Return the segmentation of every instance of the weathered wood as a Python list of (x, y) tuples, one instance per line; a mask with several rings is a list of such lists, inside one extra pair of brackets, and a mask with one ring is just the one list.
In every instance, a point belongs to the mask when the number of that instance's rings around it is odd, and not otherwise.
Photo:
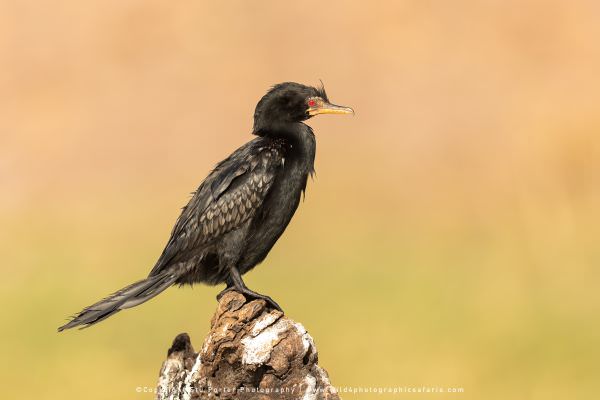
[(247, 301), (241, 293), (228, 292), (220, 300), (215, 314), (211, 322), (211, 329), (199, 353), (195, 352), (186, 332), (177, 336), (168, 352), (168, 359), (162, 364), (157, 391), (157, 400), (234, 399), (271, 399), (340, 400), (335, 388), (331, 385), (326, 371), (317, 365), (318, 358), (316, 348), (312, 338), (301, 324), (293, 321), (276, 310), (269, 308), (263, 300)]

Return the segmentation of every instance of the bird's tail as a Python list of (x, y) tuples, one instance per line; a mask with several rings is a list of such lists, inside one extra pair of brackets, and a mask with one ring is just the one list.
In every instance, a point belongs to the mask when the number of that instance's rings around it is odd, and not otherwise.
[(94, 304), (85, 308), (71, 319), (68, 323), (58, 328), (58, 332), (68, 329), (80, 326), (81, 330), (105, 319), (123, 309), (134, 307), (151, 299), (172, 285), (177, 279), (179, 275), (170, 271), (166, 271), (159, 274), (134, 283), (114, 293)]

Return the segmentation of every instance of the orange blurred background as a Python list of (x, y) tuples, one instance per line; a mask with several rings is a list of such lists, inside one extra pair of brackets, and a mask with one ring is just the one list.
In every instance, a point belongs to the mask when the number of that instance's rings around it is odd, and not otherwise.
[[(138, 387), (153, 386), (171, 339), (185, 330), (199, 349), (221, 288), (171, 289), (151, 302), (82, 332), (55, 333), (66, 316), (148, 273), (163, 247), (181, 207), (214, 164), (250, 138), (254, 105), (272, 84), (288, 80), (315, 85), (322, 79), (333, 102), (354, 107), (355, 118), (319, 117), (308, 121), (318, 135), (317, 174), (296, 217), (265, 263), (246, 277), (249, 287), (275, 297), (291, 318), (303, 323), (316, 340), (322, 364), (335, 386), (409, 386), (464, 387), (463, 394), (404, 394), (402, 398), (461, 399), (590, 399), (598, 392), (600, 217), (600, 3), (591, 1), (503, 1), (259, 2), (61, 1), (52, 3), (2, 0), (0, 6), (0, 211), (1, 289), (4, 398), (23, 398), (152, 399), (152, 394), (135, 392)], [(390, 397), (344, 394), (344, 398)]]

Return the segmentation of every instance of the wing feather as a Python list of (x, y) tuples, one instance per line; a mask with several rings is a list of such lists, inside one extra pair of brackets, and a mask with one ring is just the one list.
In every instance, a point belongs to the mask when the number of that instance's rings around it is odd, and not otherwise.
[(265, 198), (273, 182), (278, 169), (281, 165), (282, 154), (279, 148), (271, 146), (262, 146), (255, 140), (240, 149), (218, 165), (199, 187), (188, 204), (184, 208), (173, 229), (169, 241), (150, 275), (156, 275), (173, 264), (178, 263), (196, 254), (204, 247), (217, 240), (225, 234), (241, 226), (255, 215)]

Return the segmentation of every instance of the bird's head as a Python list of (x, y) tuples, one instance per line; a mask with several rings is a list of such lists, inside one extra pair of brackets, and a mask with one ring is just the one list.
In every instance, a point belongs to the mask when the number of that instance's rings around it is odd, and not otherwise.
[(257, 104), (254, 115), (254, 124), (253, 133), (260, 136), (267, 135), (275, 132), (279, 129), (284, 129), (286, 125), (297, 123), (308, 119), (319, 114), (354, 114), (352, 108), (335, 105), (330, 103), (324, 88), (322, 85), (318, 88), (313, 87), (291, 82), (276, 84), (267, 92)]

